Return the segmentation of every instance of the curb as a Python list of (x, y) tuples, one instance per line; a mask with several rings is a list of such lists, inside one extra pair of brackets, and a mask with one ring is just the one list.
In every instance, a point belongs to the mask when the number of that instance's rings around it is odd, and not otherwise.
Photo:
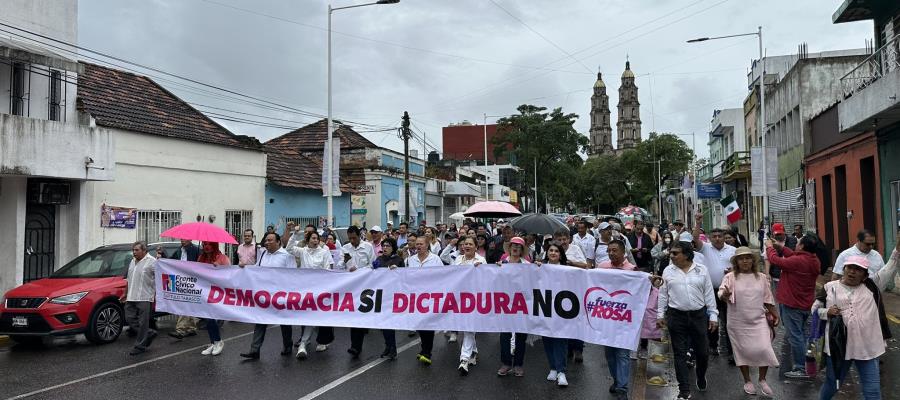
[(8, 337), (10, 336), (0, 335), (0, 345), (4, 345), (10, 343), (11, 341), (12, 340)]

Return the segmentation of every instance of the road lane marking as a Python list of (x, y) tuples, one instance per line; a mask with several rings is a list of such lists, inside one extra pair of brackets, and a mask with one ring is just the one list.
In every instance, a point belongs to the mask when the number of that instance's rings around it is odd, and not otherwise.
[[(302, 397), (298, 400), (312, 400), (351, 379), (362, 374), (380, 364), (390, 360), (387, 358), (379, 358), (341, 377)], [(416, 339), (402, 346), (397, 350), (398, 354), (420, 343), (420, 339)]]
[[(85, 377), (26, 393), (7, 398), (6, 400), (12, 400), (21, 399), (43, 393), (90, 380), (126, 370), (132, 369), (147, 364), (177, 356), (183, 354), (207, 348), (210, 344), (201, 345), (158, 357), (99, 373)], [(253, 334), (253, 330), (252, 331), (225, 339), (222, 341), (228, 341), (244, 337)]]

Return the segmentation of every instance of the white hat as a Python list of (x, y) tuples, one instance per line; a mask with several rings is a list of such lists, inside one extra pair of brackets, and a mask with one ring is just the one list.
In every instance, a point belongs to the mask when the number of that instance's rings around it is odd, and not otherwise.
[(678, 238), (679, 241), (692, 242), (693, 240), (693, 236), (690, 232), (684, 231), (682, 232), (681, 232)]
[(498, 220), (497, 223), (505, 223), (505, 220), (501, 218), (501, 219)]
[(604, 230), (610, 228), (611, 225), (607, 222), (601, 222), (598, 227), (599, 230)]
[(381, 228), (377, 225), (370, 228), (370, 232), (383, 232)]

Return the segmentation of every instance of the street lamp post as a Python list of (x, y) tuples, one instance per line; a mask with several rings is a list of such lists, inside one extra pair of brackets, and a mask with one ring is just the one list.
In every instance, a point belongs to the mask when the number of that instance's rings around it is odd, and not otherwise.
[(760, 121), (757, 129), (761, 136), (761, 146), (762, 150), (761, 159), (762, 166), (763, 204), (763, 218), (768, 227), (768, 193), (767, 166), (766, 162), (767, 154), (766, 141), (767, 131), (765, 109), (765, 60), (763, 50), (763, 42), (762, 27), (759, 26), (757, 32), (739, 34), (714, 37), (706, 37), (689, 40), (686, 42), (691, 43), (746, 36), (758, 36), (759, 56), (761, 66), (761, 70), (759, 80)]
[(333, 152), (331, 147), (333, 136), (332, 105), (332, 15), (334, 11), (345, 9), (355, 8), (373, 5), (392, 4), (399, 3), (400, 0), (379, 0), (375, 2), (334, 8), (330, 4), (328, 5), (327, 38), (327, 142), (327, 154), (325, 154), (325, 168), (327, 172), (327, 225), (333, 225), (333, 183), (332, 176)]

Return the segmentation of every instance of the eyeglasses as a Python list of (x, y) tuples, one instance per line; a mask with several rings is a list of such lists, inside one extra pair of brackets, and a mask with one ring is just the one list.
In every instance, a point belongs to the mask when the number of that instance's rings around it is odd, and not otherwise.
[(682, 252), (680, 251), (670, 251), (670, 256), (674, 256), (682, 254)]
[(876, 247), (877, 243), (878, 242), (867, 243), (869, 242), (866, 242), (862, 243), (870, 248), (872, 248)]

